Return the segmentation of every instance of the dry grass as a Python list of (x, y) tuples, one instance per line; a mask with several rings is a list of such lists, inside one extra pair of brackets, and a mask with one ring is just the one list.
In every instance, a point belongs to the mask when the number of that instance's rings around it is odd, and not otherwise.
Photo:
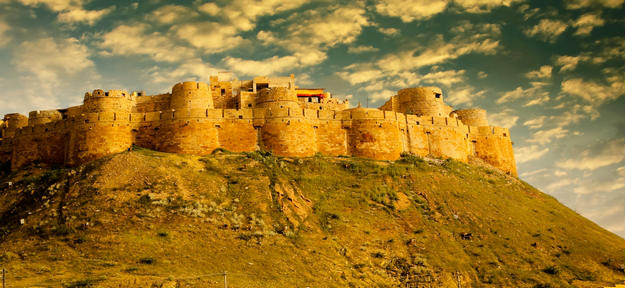
[[(458, 280), (465, 287), (592, 287), (624, 281), (625, 240), (599, 227), (527, 184), (483, 165), (471, 166), (454, 161), (428, 161), (407, 155), (394, 163), (352, 158), (329, 158), (318, 156), (305, 159), (278, 158), (266, 153), (231, 154), (226, 152), (204, 157), (177, 155), (141, 149), (112, 156), (73, 170), (26, 169), (5, 177), (0, 184), (0, 265), (9, 270), (8, 282), (12, 285), (50, 287), (141, 287), (177, 283), (182, 287), (222, 287), (220, 275), (196, 276), (228, 271), (230, 287), (393, 287), (407, 284), (457, 287)], [(15, 182), (10, 188), (3, 183)]]

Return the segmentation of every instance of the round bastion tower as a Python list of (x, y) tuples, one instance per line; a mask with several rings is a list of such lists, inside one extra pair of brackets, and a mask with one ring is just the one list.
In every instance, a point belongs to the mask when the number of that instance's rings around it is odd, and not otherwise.
[(175, 84), (172, 88), (172, 92), (170, 100), (170, 107), (171, 111), (164, 113), (161, 121), (160, 140), (156, 149), (164, 152), (203, 155), (212, 153), (214, 149), (219, 147), (218, 135), (216, 119), (207, 119), (208, 109), (214, 109), (212, 97), (208, 83), (190, 81)]
[(453, 112), (457, 115), (459, 120), (463, 123), (468, 126), (473, 126), (477, 127), (488, 126), (487, 114), (484, 109), (476, 108), (471, 109), (457, 110)]
[(16, 113), (6, 114), (4, 117), (4, 121), (5, 125), (3, 135), (0, 135), (4, 138), (9, 138), (14, 137), (17, 130), (28, 125), (28, 118), (22, 114)]
[[(402, 142), (397, 120), (394, 116), (394, 112), (387, 112), (376, 109), (358, 107), (356, 108), (348, 109), (344, 111), (349, 113), (349, 117), (351, 120), (351, 126), (348, 132), (348, 143), (350, 154), (359, 157), (371, 158), (381, 160), (395, 160), (399, 158), (403, 148), (401, 144)], [(391, 114), (386, 118), (385, 113)]]
[(58, 121), (62, 119), (62, 115), (59, 111), (55, 110), (47, 110), (43, 111), (37, 110), (38, 111), (33, 111), (29, 112), (28, 123), (29, 126), (35, 126)]
[(130, 113), (135, 103), (135, 99), (133, 95), (124, 90), (110, 90), (106, 92), (100, 89), (95, 89), (92, 93), (86, 92), (82, 108), (82, 113), (98, 113), (102, 112), (119, 113)]
[(106, 92), (100, 89), (96, 89), (91, 93), (85, 93), (81, 116), (77, 118), (73, 130), (71, 131), (68, 151), (66, 161), (69, 165), (83, 163), (107, 155), (124, 151), (132, 146), (133, 140), (130, 123), (130, 112), (135, 103), (135, 99), (133, 95), (124, 90), (110, 90)]
[(284, 87), (276, 87), (272, 88), (265, 88), (259, 91), (256, 100), (255, 107), (265, 109), (265, 122), (261, 130), (261, 148), (282, 156), (293, 156), (298, 157), (314, 155), (317, 151), (317, 142), (316, 132), (311, 120), (304, 117), (303, 110), (298, 102), (295, 90)]
[(192, 109), (208, 109), (214, 107), (212, 97), (208, 83), (198, 82), (182, 82), (174, 85), (172, 89), (172, 94), (170, 100), (170, 108), (175, 110)]
[(398, 102), (399, 112), (407, 114), (414, 114), (420, 116), (424, 116), (447, 117), (449, 113), (446, 108), (447, 106), (443, 101), (443, 97), (442, 90), (437, 87), (417, 87), (415, 88), (406, 88), (398, 91)]

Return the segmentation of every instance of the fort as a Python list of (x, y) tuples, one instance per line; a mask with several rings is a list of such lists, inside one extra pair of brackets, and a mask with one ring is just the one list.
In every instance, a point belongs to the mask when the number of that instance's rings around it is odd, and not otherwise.
[(295, 77), (256, 77), (251, 80), (231, 80), (226, 73), (210, 77), (210, 84), (199, 82), (186, 82), (175, 84), (169, 94), (147, 95), (143, 92), (129, 92), (122, 90), (96, 90), (85, 93), (83, 105), (62, 109), (30, 112), (28, 117), (20, 114), (7, 114), (0, 122), (0, 164), (9, 163), (12, 170), (34, 163), (44, 163), (52, 165), (76, 165), (128, 149), (134, 145), (164, 152), (204, 155), (220, 148), (235, 152), (266, 150), (280, 156), (295, 157), (313, 156), (318, 153), (330, 156), (352, 156), (384, 160), (397, 160), (402, 153), (455, 159), (466, 162), (472, 157), (478, 158), (509, 174), (516, 176), (516, 167), (509, 129), (489, 126), (485, 109), (455, 110), (444, 103), (442, 89), (435, 87), (404, 88), (378, 109), (361, 107), (349, 108), (349, 103), (335, 98), (323, 89), (305, 89), (295, 86)]

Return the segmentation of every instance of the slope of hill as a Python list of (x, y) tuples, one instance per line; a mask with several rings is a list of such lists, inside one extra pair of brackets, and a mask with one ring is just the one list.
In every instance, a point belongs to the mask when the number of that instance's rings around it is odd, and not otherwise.
[(0, 266), (8, 270), (7, 283), (10, 287), (223, 287), (221, 272), (226, 270), (229, 287), (600, 287), (625, 282), (625, 240), (605, 230), (527, 184), (483, 165), (469, 165), (449, 160), (428, 160), (407, 156), (396, 162), (373, 161), (364, 159), (315, 157), (303, 159), (278, 158), (261, 152), (245, 154), (218, 153), (205, 157), (177, 155), (137, 149), (122, 153), (73, 169), (48, 169), (33, 167), (3, 176), (0, 182)]

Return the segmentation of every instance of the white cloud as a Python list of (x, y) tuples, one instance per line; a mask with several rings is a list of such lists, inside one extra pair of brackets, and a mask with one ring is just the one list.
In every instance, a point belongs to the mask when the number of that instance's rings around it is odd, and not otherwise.
[(555, 170), (554, 173), (555, 176), (560, 177), (568, 175), (569, 174), (565, 171), (559, 170)]
[(419, 78), (422, 83), (439, 85), (440, 84), (449, 87), (453, 84), (460, 83), (465, 80), (465, 70), (448, 70), (444, 71), (437, 71), (428, 73)]
[(538, 129), (543, 127), (545, 120), (548, 117), (544, 116), (539, 116), (539, 117), (528, 120), (523, 123), (523, 125), (531, 129)]
[[(620, 176), (615, 178), (609, 179), (599, 179), (602, 181), (589, 181), (589, 183), (574, 188), (574, 192), (578, 194), (582, 194), (603, 193), (610, 192), (625, 188), (625, 176)], [(623, 170), (623, 167), (618, 168)]]
[(9, 29), (9, 25), (1, 18), (0, 19), (0, 47), (2, 47), (7, 43), (11, 40), (10, 39), (9, 36), (5, 34)]
[(378, 30), (381, 33), (390, 36), (394, 36), (398, 35), (400, 31), (398, 29), (390, 27), (386, 28), (383, 27), (379, 27)]
[(370, 46), (352, 46), (348, 47), (348, 53), (355, 54), (365, 53), (370, 52), (375, 52), (379, 51), (379, 49), (375, 47), (368, 45)]
[(238, 46), (244, 42), (244, 39), (238, 35), (239, 31), (235, 26), (226, 25), (216, 22), (197, 22), (195, 23), (183, 24), (172, 28), (177, 36), (186, 41), (195, 47), (203, 49), (207, 53), (215, 53), (220, 52), (234, 48)]
[(164, 83), (169, 84), (178, 82), (191, 80), (198, 81), (208, 82), (210, 75), (216, 75), (220, 70), (204, 62), (200, 59), (189, 59), (172, 69), (166, 69), (158, 66), (152, 69), (150, 76), (150, 80), (157, 83)]
[(559, 180), (553, 182), (548, 185), (547, 184), (546, 190), (552, 192), (557, 189), (575, 184), (575, 182), (570, 179), (566, 178), (559, 178)]
[(369, 95), (369, 104), (370, 104), (387, 101), (391, 96), (396, 95), (396, 93), (390, 90), (383, 90), (378, 92), (370, 94)]
[[(428, 41), (427, 46), (419, 42), (419, 47), (388, 54), (374, 63), (369, 62), (349, 65), (336, 74), (353, 85), (362, 83), (375, 81), (378, 86), (382, 83), (388, 87), (401, 87), (414, 86), (423, 83), (448, 86), (464, 81), (464, 70), (436, 71), (439, 67), (432, 67), (432, 72), (425, 75), (418, 75), (415, 71), (422, 67), (433, 66), (472, 53), (495, 54), (499, 47), (499, 41), (493, 38), (500, 37), (501, 31), (498, 25), (491, 24), (477, 25), (467, 22), (452, 29), (452, 38), (445, 40), (443, 35), (438, 35)], [(469, 89), (460, 92), (456, 98), (457, 103), (470, 103), (470, 96), (481, 96), (480, 92), (474, 92)], [(465, 89), (470, 87), (465, 85)]]
[(568, 134), (569, 130), (565, 129), (561, 127), (555, 127), (555, 128), (544, 130), (540, 130), (533, 133), (531, 137), (526, 141), (529, 143), (535, 143), (540, 145), (544, 145), (550, 143), (555, 139), (560, 139), (564, 137)]
[(415, 20), (421, 20), (426, 19), (445, 10), (448, 1), (444, 0), (436, 0), (432, 1), (428, 0), (381, 0), (374, 6), (377, 12), (385, 16), (398, 17), (404, 22), (411, 22)]
[[(486, 13), (497, 7), (504, 6), (510, 6), (512, 3), (522, 1), (520, 0), (436, 0), (432, 1), (424, 0), (382, 0), (377, 2), (375, 8), (377, 12), (385, 16), (398, 17), (404, 22), (411, 22), (417, 20), (424, 20), (442, 12), (449, 7), (454, 8), (460, 8), (458, 12), (479, 13)], [(448, 5), (452, 3), (455, 5)]]
[(382, 71), (375, 69), (367, 69), (359, 65), (351, 65), (345, 68), (350, 70), (350, 66), (355, 69), (351, 72), (341, 71), (343, 72), (337, 72), (337, 75), (348, 82), (353, 85), (371, 81), (379, 78), (383, 76)]
[(561, 89), (563, 93), (579, 97), (596, 107), (607, 101), (613, 100), (625, 95), (625, 76), (621, 75), (618, 75), (607, 78), (608, 86), (591, 80), (585, 80), (581, 78), (575, 78), (566, 80), (561, 83)]
[(237, 30), (244, 31), (248, 31), (256, 27), (257, 18), (266, 15), (273, 15), (293, 9), (297, 8), (307, 2), (307, 0), (293, 0), (289, 1), (275, 0), (260, 0), (256, 1), (240, 0), (233, 0), (222, 6), (219, 6), (213, 3), (207, 3), (198, 7), (198, 10), (213, 16), (220, 16), (226, 18), (230, 25), (234, 26)]
[(195, 53), (193, 49), (183, 46), (177, 45), (168, 37), (158, 32), (149, 33), (146, 24), (137, 24), (133, 25), (122, 25), (103, 35), (100, 47), (108, 50), (103, 54), (124, 55), (122, 56), (135, 55), (145, 55), (149, 56), (156, 61), (175, 62), (185, 59), (189, 59), (194, 57)]
[[(364, 26), (370, 25), (363, 8), (357, 7), (339, 7), (326, 14), (318, 11), (308, 11), (289, 20), (292, 21), (286, 28), (286, 33), (288, 39), (281, 39), (274, 37), (271, 39), (279, 39), (278, 43), (285, 48), (291, 47), (296, 51), (306, 50), (310, 47), (319, 49), (323, 48), (332, 47), (338, 44), (348, 44), (354, 42), (361, 33)], [(264, 32), (273, 34), (272, 32)]]
[[(463, 106), (467, 107), (472, 105), (476, 99), (483, 97), (487, 91), (482, 90), (480, 91), (475, 91), (474, 87), (466, 86), (449, 92), (446, 99), (449, 103), (455, 106)], [(506, 122), (502, 124), (509, 125), (510, 122)], [(511, 116), (514, 118), (515, 116)], [(513, 121), (516, 122), (516, 120)], [(497, 123), (503, 123), (499, 122)], [(511, 124), (514, 125), (514, 123)]]
[(82, 6), (83, 2), (82, 0), (20, 0), (18, 1), (27, 6), (36, 6), (45, 5), (51, 10), (55, 12), (59, 12), (65, 10), (78, 6)]
[(588, 149), (584, 151), (574, 159), (569, 159), (556, 163), (556, 166), (560, 168), (570, 170), (574, 169), (579, 170), (595, 170), (599, 168), (619, 163), (625, 159), (625, 138), (621, 138), (612, 140), (598, 147), (592, 147), (596, 149)]
[(288, 70), (292, 70), (300, 64), (296, 56), (287, 56), (281, 57), (275, 56), (262, 60), (249, 60), (227, 56), (224, 60), (225, 65), (229, 67), (232, 71), (246, 75), (259, 75), (272, 76), (278, 73)]
[(558, 56), (555, 61), (555, 66), (561, 66), (560, 70), (561, 72), (574, 70), (579, 63), (586, 62), (594, 64), (602, 64), (612, 60), (621, 60), (625, 59), (625, 40), (621, 37), (613, 37), (611, 38), (603, 38), (593, 42), (591, 46), (589, 46), (590, 50), (575, 56)]
[(589, 7), (594, 6), (601, 6), (609, 8), (616, 8), (622, 5), (625, 1), (623, 0), (571, 0), (566, 2), (566, 7), (569, 9), (577, 9)]
[(488, 74), (485, 72), (481, 71), (477, 73), (477, 77), (480, 79), (484, 79), (488, 77)]
[(422, 67), (434, 65), (458, 58), (460, 56), (472, 53), (493, 54), (499, 46), (499, 42), (491, 39), (484, 39), (483, 41), (452, 43), (444, 43), (441, 38), (433, 41), (426, 47), (401, 52), (394, 54), (390, 54), (379, 60), (376, 64), (382, 69), (394, 73), (416, 69)]
[(558, 56), (556, 59), (556, 66), (560, 66), (560, 70), (561, 72), (570, 71), (574, 70), (581, 61), (586, 61), (590, 58), (587, 56), (568, 56), (564, 55), (566, 56)]
[(454, 0), (454, 2), (464, 8), (465, 12), (476, 13), (483, 13), (490, 12), (493, 8), (501, 6), (509, 6), (515, 2), (520, 2), (520, 0)]
[[(538, 176), (543, 176), (547, 174), (548, 170), (547, 168), (541, 168), (536, 170), (522, 173), (520, 176), (524, 178), (528, 178), (530, 177), (540, 175)], [(514, 153), (517, 154), (517, 152)], [(516, 155), (515, 158), (517, 158)], [(516, 148), (515, 150), (517, 150)]]
[(58, 14), (58, 19), (60, 22), (71, 23), (85, 23), (89, 25), (93, 25), (99, 20), (106, 15), (113, 11), (113, 7), (99, 10), (93, 10), (75, 9), (64, 11)]
[(529, 146), (515, 148), (515, 158), (518, 163), (523, 163), (538, 159), (545, 155), (549, 151), (549, 147), (543, 147), (536, 145), (531, 145)]
[(546, 102), (550, 100), (549, 92), (543, 88), (548, 84), (544, 82), (530, 82), (531, 87), (524, 89), (522, 87), (518, 87), (511, 91), (503, 93), (501, 97), (497, 99), (496, 103), (500, 104), (521, 99), (529, 101), (524, 104), (525, 107), (530, 106), (541, 104)]
[[(331, 7), (327, 10), (311, 10), (295, 15), (272, 24), (276, 26), (285, 25), (284, 29), (278, 29), (274, 27), (273, 31), (262, 30), (257, 33), (257, 39), (266, 45), (275, 45), (280, 46), (293, 53), (291, 55), (277, 56), (262, 60), (255, 60), (229, 57), (225, 60), (230, 67), (235, 67), (245, 74), (254, 72), (249, 68), (240, 67), (240, 64), (245, 63), (257, 67), (266, 73), (275, 74), (295, 67), (299, 68), (321, 64), (327, 57), (326, 50), (339, 44), (352, 44), (360, 34), (363, 26), (371, 25), (367, 20), (364, 8), (347, 6), (349, 7)], [(285, 32), (273, 32), (282, 30)]]
[(303, 73), (302, 74), (296, 75), (296, 80), (295, 78), (296, 85), (311, 85), (314, 83), (310, 75), (311, 74)]
[(25, 72), (34, 75), (39, 81), (51, 85), (61, 80), (60, 75), (69, 74), (75, 74), (95, 65), (89, 58), (90, 54), (87, 47), (74, 38), (69, 38), (60, 40), (56, 40), (52, 38), (43, 38), (33, 41), (26, 41), (21, 43), (16, 51), (12, 62), (16, 67), (18, 71)]
[(531, 28), (524, 31), (525, 34), (530, 37), (536, 37), (544, 41), (551, 42), (555, 42), (559, 35), (560, 35), (566, 30), (568, 26), (565, 22), (558, 20), (542, 19), (540, 22)]
[(81, 0), (19, 0), (22, 4), (34, 7), (43, 5), (54, 12), (58, 13), (58, 20), (61, 22), (73, 24), (74, 23), (85, 23), (89, 25), (93, 25), (100, 19), (114, 10), (114, 7), (111, 7), (99, 10), (85, 10), (83, 7), (85, 1)]
[[(152, 21), (156, 21), (160, 23), (167, 24), (172, 24), (182, 19), (187, 19), (195, 17), (199, 14), (198, 13), (187, 7), (176, 5), (164, 5), (153, 11), (149, 16), (147, 20)], [(211, 3), (206, 3), (209, 4), (215, 4)]]
[(500, 36), (501, 32), (499, 25), (491, 24), (476, 25), (467, 22), (452, 29), (454, 35), (451, 39), (445, 40), (442, 35), (438, 35), (428, 40), (427, 44), (415, 49), (410, 49), (390, 54), (377, 61), (376, 65), (386, 72), (394, 74), (419, 68), (429, 66), (446, 62), (467, 54), (476, 53), (488, 55), (495, 54), (499, 48), (499, 41), (495, 40)]
[(553, 67), (548, 65), (544, 65), (539, 68), (539, 70), (537, 70), (531, 71), (525, 74), (526, 77), (532, 79), (546, 79), (551, 78), (552, 74), (552, 71)]
[(577, 28), (575, 35), (589, 35), (595, 27), (602, 26), (605, 24), (605, 21), (601, 18), (599, 14), (588, 13), (581, 16), (573, 23), (573, 27)]
[(220, 8), (217, 4), (213, 3), (204, 3), (198, 7), (198, 10), (209, 15), (214, 16), (218, 15), (220, 11)]
[(36, 40), (24, 41), (15, 48), (11, 62), (15, 67), (16, 74), (10, 85), (2, 85), (3, 94), (0, 98), (10, 99), (10, 105), (0, 108), (1, 111), (10, 107), (14, 111), (22, 113), (37, 109), (48, 109), (59, 107), (60, 103), (75, 105), (80, 103), (83, 93), (94, 86), (94, 81), (99, 81), (100, 75), (96, 72), (94, 63), (89, 59), (91, 55), (87, 47), (74, 38), (59, 39), (44, 37)]
[(515, 111), (511, 109), (504, 109), (503, 111), (496, 113), (494, 113), (488, 114), (488, 122), (493, 126), (497, 126), (501, 127), (510, 128), (515, 126), (519, 118), (519, 116), (515, 115)]

